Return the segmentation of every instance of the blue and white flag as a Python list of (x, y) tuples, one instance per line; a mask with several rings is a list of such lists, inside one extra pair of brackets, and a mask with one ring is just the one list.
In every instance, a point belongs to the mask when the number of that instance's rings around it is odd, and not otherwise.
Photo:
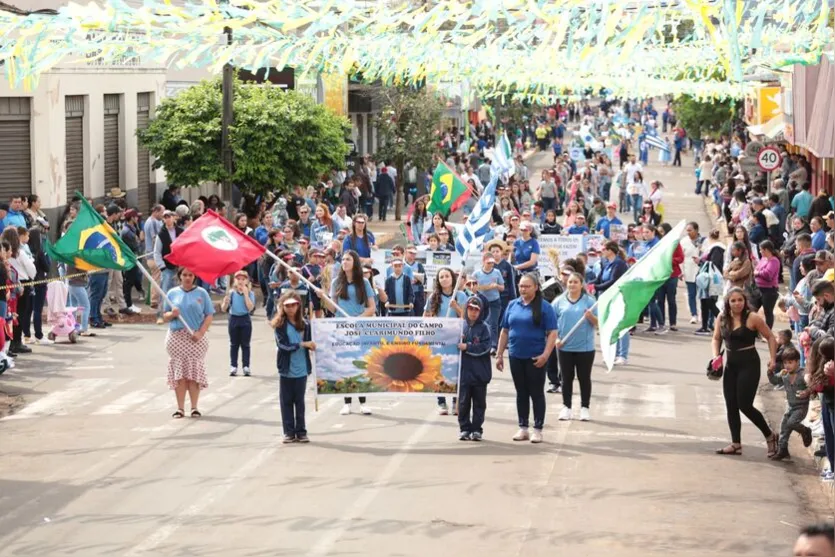
[(657, 135), (657, 131), (653, 128), (649, 128), (644, 135), (644, 139), (648, 145), (659, 149), (663, 151), (670, 151), (670, 147), (662, 138)]
[(489, 229), (496, 198), (496, 192), (499, 176), (497, 172), (492, 172), (490, 182), (484, 190), (477, 204), (468, 217), (456, 240), (456, 249), (462, 257), (474, 250), (479, 250)]

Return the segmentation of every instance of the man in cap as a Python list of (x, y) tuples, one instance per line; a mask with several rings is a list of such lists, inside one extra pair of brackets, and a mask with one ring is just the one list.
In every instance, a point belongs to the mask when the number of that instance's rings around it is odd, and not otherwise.
[[(109, 287), (104, 302), (106, 305), (105, 312), (109, 315), (114, 316), (118, 313), (128, 313), (127, 306), (124, 295), (124, 284), (122, 271), (116, 270), (111, 270), (108, 272), (109, 278)], [(122, 217), (123, 213), (122, 208), (114, 203), (110, 203), (106, 208), (106, 221), (117, 234), (120, 234), (123, 227)]]
[(414, 307), (414, 295), (411, 280), (403, 271), (404, 267), (404, 261), (402, 257), (397, 256), (391, 260), (391, 269), (392, 273), (386, 278), (385, 285), (385, 290), (388, 300), (385, 304), (389, 316), (412, 316)]
[[(501, 272), (495, 266), (497, 262), (493, 255), (489, 252), (483, 255), (481, 268), (474, 272), (473, 277), (477, 282), (476, 289), (487, 301), (487, 309), (488, 313), (486, 317), (491, 333), (492, 353), (494, 356), (497, 347), (499, 334), (499, 318), (502, 310), (501, 293), (505, 288), (505, 282)], [(525, 223), (529, 228), (531, 223)]]
[(610, 229), (612, 225), (620, 226), (624, 225), (617, 215), (617, 204), (613, 203), (608, 203), (606, 206), (606, 215), (598, 220), (595, 229), (597, 232), (603, 234), (606, 239), (610, 240), (611, 231)]

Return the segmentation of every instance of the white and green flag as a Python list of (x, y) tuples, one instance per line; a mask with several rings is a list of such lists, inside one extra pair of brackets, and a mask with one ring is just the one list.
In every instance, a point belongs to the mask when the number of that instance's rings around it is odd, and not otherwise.
[(505, 132), (503, 132), (499, 138), (493, 151), (492, 162), (492, 168), (501, 178), (512, 174), (515, 168), (512, 157), (512, 150), (511, 145)]
[(630, 329), (637, 323), (644, 309), (655, 294), (657, 289), (668, 280), (672, 272), (672, 258), (686, 225), (683, 219), (616, 282), (598, 298), (598, 307), (599, 329), (601, 349), (608, 371), (611, 371), (616, 354), (616, 345), (621, 336), (628, 334)]

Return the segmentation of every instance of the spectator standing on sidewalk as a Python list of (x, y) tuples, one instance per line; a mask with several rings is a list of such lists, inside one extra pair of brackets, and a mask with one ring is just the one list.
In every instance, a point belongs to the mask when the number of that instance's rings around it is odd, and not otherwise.
[[(144, 254), (153, 254), (156, 238), (163, 226), (163, 214), (165, 209), (162, 204), (158, 204), (153, 207), (150, 215), (146, 220), (143, 227), (145, 248)], [(145, 260), (149, 271), (155, 282), (159, 285), (162, 271), (157, 265), (154, 257), (147, 257)], [(159, 307), (159, 293), (155, 288), (151, 288), (151, 308), (156, 309)]]

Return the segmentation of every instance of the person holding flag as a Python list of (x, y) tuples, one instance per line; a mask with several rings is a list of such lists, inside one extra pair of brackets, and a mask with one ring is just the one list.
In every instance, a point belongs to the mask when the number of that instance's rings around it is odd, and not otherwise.
[(169, 387), (175, 391), (177, 409), (171, 416), (176, 419), (184, 418), (185, 393), (188, 392), (191, 404), (191, 417), (198, 418), (203, 414), (197, 409), (200, 391), (208, 387), (205, 365), (205, 360), (209, 346), (208, 340), (205, 336), (213, 320), (214, 306), (207, 291), (196, 285), (196, 275), (190, 270), (181, 266), (176, 273), (181, 285), (173, 288), (165, 295), (163, 319), (170, 325), (166, 340), (166, 349), (169, 356), (167, 380)]

